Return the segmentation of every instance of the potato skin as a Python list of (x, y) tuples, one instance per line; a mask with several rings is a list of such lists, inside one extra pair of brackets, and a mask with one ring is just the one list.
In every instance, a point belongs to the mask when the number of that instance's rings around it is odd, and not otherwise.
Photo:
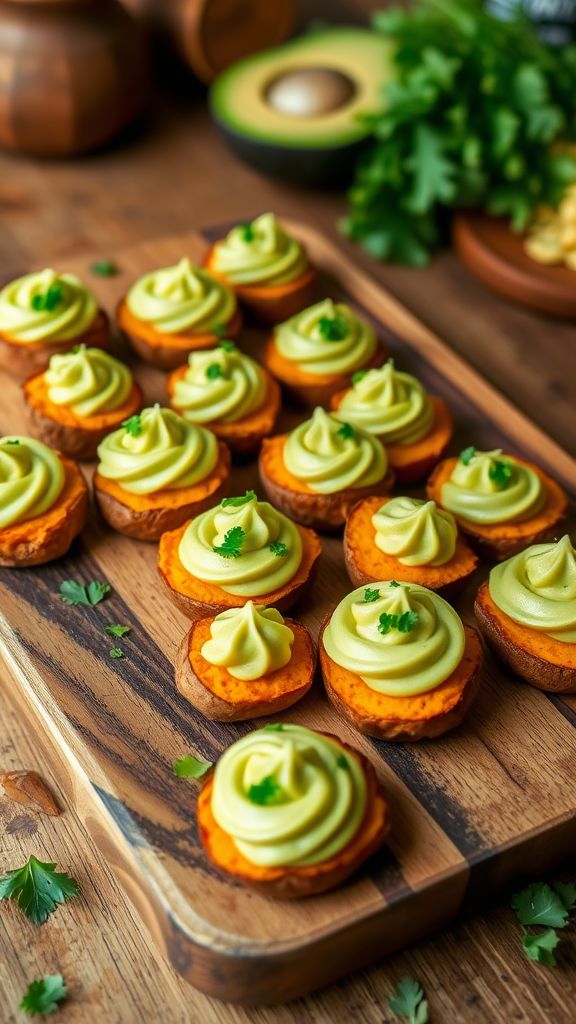
[(379, 341), (373, 355), (367, 362), (346, 374), (333, 375), (330, 380), (320, 377), (316, 380), (309, 374), (303, 376), (294, 365), (292, 374), (288, 372), (293, 368), (286, 366), (285, 372), (281, 372), (280, 367), (286, 360), (280, 361), (276, 356), (273, 336), (266, 343), (263, 353), (263, 362), (267, 369), (281, 385), (283, 390), (295, 405), (312, 409), (318, 405), (328, 406), (335, 390), (341, 391), (350, 387), (353, 374), (358, 370), (367, 370), (381, 366), (387, 354), (383, 344)]
[[(82, 461), (92, 461), (96, 456), (98, 446), (106, 435), (121, 425), (121, 419), (116, 425), (112, 424), (98, 429), (87, 429), (82, 427), (63, 424), (45, 414), (26, 400), (26, 392), (24, 392), (25, 399), (24, 410), (32, 434), (37, 437), (50, 447), (54, 448), (75, 459)], [(132, 389), (134, 396), (134, 412), (143, 405), (143, 396), (140, 387), (134, 382)], [(122, 419), (128, 416), (124, 411)]]
[(312, 303), (315, 297), (317, 273), (316, 268), (309, 262), (300, 276), (293, 281), (281, 286), (259, 285), (233, 285), (221, 274), (216, 271), (213, 265), (214, 247), (211, 247), (203, 262), (203, 266), (234, 291), (241, 305), (251, 317), (259, 323), (271, 325), (281, 323)]
[[(367, 812), (358, 832), (349, 845), (327, 863), (314, 866), (317, 870), (289, 866), (278, 870), (274, 878), (261, 878), (235, 871), (231, 871), (213, 856), (214, 850), (209, 830), (203, 819), (203, 804), (208, 802), (212, 787), (213, 771), (206, 776), (198, 797), (197, 812), (200, 838), (208, 858), (222, 873), (268, 897), (283, 900), (297, 899), (317, 895), (335, 888), (357, 871), (362, 864), (384, 844), (390, 828), (389, 806), (385, 795), (370, 761), (357, 750), (331, 734), (324, 734), (335, 740), (349, 755), (355, 757), (361, 764), (367, 782)], [(346, 852), (354, 843), (358, 846), (353, 857), (347, 857)], [(375, 828), (370, 827), (375, 816), (377, 823)]]
[(180, 644), (176, 655), (175, 672), (176, 685), (181, 694), (206, 717), (213, 720), (231, 722), (248, 720), (278, 713), (290, 707), (304, 697), (312, 685), (316, 664), (316, 657), (313, 643), (308, 630), (302, 625), (286, 617), (285, 622), (287, 626), (297, 629), (307, 637), (309, 660), (306, 665), (307, 671), (303, 674), (301, 686), (278, 696), (271, 700), (248, 703), (235, 702), (231, 703), (219, 697), (203, 684), (191, 665), (189, 654), (195, 629), (201, 620), (193, 625)]
[(109, 318), (106, 312), (100, 307), (91, 326), (79, 336), (66, 341), (54, 343), (38, 342), (24, 345), (11, 342), (7, 336), (0, 334), (0, 368), (12, 376), (22, 380), (36, 372), (40, 372), (46, 369), (52, 355), (67, 352), (79, 344), (107, 349), (109, 343), (110, 335), (110, 327)]
[[(188, 347), (171, 345), (168, 341), (152, 345), (134, 329), (130, 330), (123, 321), (121, 311), (124, 303), (124, 299), (118, 306), (117, 319), (119, 328), (133, 350), (144, 362), (166, 370), (173, 370), (181, 366), (191, 352), (202, 349), (214, 348), (218, 343), (219, 335), (198, 335), (196, 344), (194, 335), (190, 333), (190, 343)], [(242, 325), (242, 313), (237, 309), (227, 325), (226, 336), (232, 338), (237, 336)]]
[[(376, 582), (377, 578), (369, 575), (362, 571), (357, 565), (353, 558), (349, 545), (346, 544), (346, 533), (344, 539), (343, 551), (346, 570), (351, 581), (355, 587), (368, 586)], [(456, 597), (461, 591), (467, 582), (469, 577), (464, 576), (460, 579), (454, 580), (446, 584), (439, 587), (430, 587), (429, 584), (424, 584), (444, 598), (449, 601)], [(402, 578), (402, 566), (399, 562), (394, 578)]]
[(485, 581), (480, 588), (475, 600), (474, 611), (479, 628), (487, 644), (509, 668), (529, 684), (542, 691), (553, 693), (576, 693), (576, 669), (568, 666), (556, 665), (519, 646), (506, 631), (503, 624), (487, 604), (488, 583)]
[[(3, 550), (2, 535), (13, 527), (0, 532), (0, 568), (25, 568), (40, 565), (57, 559), (66, 554), (75, 538), (84, 528), (87, 522), (89, 506), (89, 494), (87, 485), (79, 468), (69, 460), (63, 459), (67, 474), (71, 474), (74, 482), (74, 491), (66, 500), (66, 515), (55, 524), (44, 529), (38, 534), (26, 537), (25, 530), (21, 531), (23, 535), (16, 545), (10, 545), (9, 553)], [(38, 519), (47, 518), (52, 510), (44, 516)]]

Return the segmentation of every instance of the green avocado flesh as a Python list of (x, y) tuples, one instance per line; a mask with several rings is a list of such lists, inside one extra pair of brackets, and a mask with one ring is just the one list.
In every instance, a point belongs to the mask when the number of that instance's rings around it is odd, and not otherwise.
[[(242, 60), (225, 71), (213, 84), (210, 97), (212, 112), (218, 124), (231, 143), (243, 141), (245, 146), (235, 147), (246, 160), (257, 163), (246, 146), (250, 141), (284, 149), (313, 150), (333, 150), (338, 147), (345, 147), (365, 138), (370, 130), (357, 118), (360, 113), (371, 111), (378, 107), (383, 84), (391, 77), (390, 45), (384, 38), (368, 30), (351, 28), (338, 28), (308, 35), (294, 40), (285, 45)], [(304, 115), (275, 108), (270, 101), (285, 75), (301, 79), (303, 72), (312, 71), (322, 79), (325, 68), (336, 73), (335, 96), (340, 99), (332, 109)], [(258, 156), (262, 164), (262, 147)]]

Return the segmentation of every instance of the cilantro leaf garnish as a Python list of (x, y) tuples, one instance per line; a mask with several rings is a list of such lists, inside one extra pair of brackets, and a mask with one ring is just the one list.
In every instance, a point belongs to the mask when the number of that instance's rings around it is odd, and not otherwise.
[(570, 883), (556, 882), (553, 887), (560, 897), (565, 907), (570, 911), (576, 908), (576, 883)]
[(59, 285), (55, 284), (49, 286), (48, 290), (44, 293), (40, 294), (36, 294), (32, 297), (31, 306), (34, 311), (46, 311), (51, 312), (59, 305), (63, 297), (62, 289)]
[(561, 895), (546, 883), (532, 883), (512, 897), (511, 904), (520, 923), (526, 926), (539, 925), (557, 928), (562, 927), (567, 923), (569, 911), (564, 903)]
[(337, 435), (343, 439), (346, 440), (355, 438), (355, 431), (353, 427), (348, 423), (343, 423), (341, 427), (337, 431)]
[(287, 545), (283, 542), (278, 541), (274, 541), (269, 544), (269, 549), (271, 553), (278, 557), (284, 557), (287, 553)]
[(218, 363), (210, 363), (206, 369), (205, 374), (207, 379), (211, 380), (215, 380), (219, 378), (224, 376), (222, 368)]
[(109, 656), (113, 659), (121, 659), (125, 657), (123, 650), (119, 647), (116, 646), (109, 650)]
[(111, 589), (109, 584), (96, 581), (92, 581), (86, 586), (76, 580), (66, 580), (61, 583), (60, 588), (60, 595), (62, 600), (67, 604), (71, 606), (81, 605), (94, 606), (100, 603), (109, 593)]
[(351, 379), (353, 384), (359, 383), (367, 374), (369, 370), (358, 370), (353, 374)]
[(421, 985), (410, 977), (404, 977), (397, 983), (393, 997), (388, 998), (388, 1006), (395, 1014), (405, 1017), (409, 1024), (427, 1024), (429, 1019), (428, 1010), (428, 1004)]
[(476, 448), (473, 446), (469, 446), (460, 452), (459, 458), (462, 463), (467, 466), (475, 455), (476, 453)]
[(553, 952), (557, 946), (560, 940), (554, 928), (550, 928), (542, 932), (524, 935), (522, 944), (525, 952), (529, 959), (546, 966), (556, 966), (556, 960)]
[(200, 778), (206, 774), (214, 764), (211, 762), (191, 755), (187, 755), (173, 763), (173, 774), (179, 778)]
[(252, 224), (248, 222), (239, 225), (239, 230), (241, 239), (246, 242), (252, 242), (255, 238), (255, 232)]
[(218, 546), (214, 544), (212, 550), (216, 553), (225, 558), (238, 558), (241, 554), (241, 550), (245, 535), (243, 528), (239, 526), (235, 526), (225, 533), (223, 543)]
[(122, 425), (130, 436), (136, 437), (140, 435), (142, 431), (142, 423), (140, 414), (135, 414), (122, 422)]
[(280, 722), (275, 722), (273, 723), (269, 723), (264, 726), (263, 725), (263, 729), (269, 731), (281, 731), (284, 729), (284, 725)]
[(97, 276), (106, 277), (116, 276), (119, 272), (118, 266), (111, 259), (103, 259), (95, 261), (91, 264), (90, 269), (91, 273)]
[(400, 583), (395, 580), (391, 580), (389, 583), (389, 587), (393, 588), (397, 588), (400, 587)]
[(18, 439), (14, 439), (12, 440), (5, 440), (4, 444), (11, 445), (19, 445), (20, 441)]
[(110, 635), (117, 638), (121, 638), (131, 632), (132, 627), (124, 625), (118, 624), (111, 624), (105, 627), (105, 632)]
[(322, 338), (327, 341), (339, 341), (344, 339), (348, 333), (348, 324), (346, 318), (340, 315), (333, 317), (323, 316), (319, 318), (318, 325), (319, 332)]
[(336, 766), (344, 770), (349, 771), (350, 767), (349, 762), (347, 758), (344, 754), (339, 754), (336, 759)]
[(8, 872), (0, 877), (0, 899), (11, 899), (17, 901), (19, 908), (36, 924), (42, 924), (59, 904), (76, 896), (79, 890), (77, 882), (65, 873), (55, 872), (56, 864), (41, 862), (32, 855), (23, 867)]
[(280, 786), (272, 776), (265, 776), (259, 783), (253, 784), (249, 787), (246, 795), (251, 802), (260, 805), (266, 805), (271, 803), (280, 794), (281, 790)]
[(235, 342), (230, 340), (222, 340), (218, 343), (218, 347), (224, 351), (228, 352), (237, 351), (237, 346)]
[(380, 591), (377, 589), (368, 587), (364, 591), (363, 603), (370, 603), (374, 602), (380, 598)]
[(67, 988), (62, 975), (47, 975), (30, 983), (21, 1001), (19, 1008), (31, 1016), (37, 1015), (46, 1016), (58, 1009), (58, 1005), (67, 997)]
[(244, 496), (224, 498), (221, 502), (221, 508), (232, 507), (240, 507), (257, 497), (253, 490), (247, 490)]
[(490, 467), (489, 472), (489, 476), (499, 490), (504, 490), (510, 482), (512, 475), (512, 468), (511, 464), (497, 459)]
[(414, 611), (408, 610), (399, 615), (397, 614), (384, 612), (379, 616), (378, 631), (385, 636), (392, 628), (396, 628), (399, 632), (406, 633), (411, 632), (417, 624), (419, 619), (418, 613)]

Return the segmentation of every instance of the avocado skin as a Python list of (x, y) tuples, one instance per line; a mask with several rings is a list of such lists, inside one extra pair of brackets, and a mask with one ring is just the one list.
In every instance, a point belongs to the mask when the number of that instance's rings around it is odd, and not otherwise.
[(216, 112), (212, 108), (212, 116), (223, 137), (237, 157), (264, 175), (295, 185), (341, 188), (350, 183), (357, 159), (366, 145), (367, 139), (361, 139), (338, 146), (324, 147), (303, 147), (285, 146), (249, 138), (235, 131), (219, 119)]

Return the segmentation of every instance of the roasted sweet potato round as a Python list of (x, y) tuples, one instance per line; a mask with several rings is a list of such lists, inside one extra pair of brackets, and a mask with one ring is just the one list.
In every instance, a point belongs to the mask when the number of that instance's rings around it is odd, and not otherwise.
[(110, 340), (110, 325), (108, 315), (103, 309), (99, 309), (91, 325), (77, 337), (60, 342), (45, 342), (21, 343), (4, 333), (0, 333), (0, 368), (15, 377), (22, 379), (47, 368), (52, 355), (67, 352), (79, 344), (101, 348), (107, 348)]
[(311, 304), (314, 300), (317, 274), (313, 265), (309, 263), (303, 272), (295, 279), (282, 285), (261, 284), (245, 285), (233, 285), (221, 274), (214, 267), (213, 254), (213, 246), (208, 252), (202, 264), (207, 270), (234, 290), (242, 306), (254, 320), (267, 324), (280, 323)]
[(266, 343), (262, 355), (263, 361), (268, 370), (281, 384), (283, 389), (295, 404), (309, 408), (313, 408), (319, 405), (328, 406), (335, 391), (341, 391), (349, 387), (354, 372), (379, 367), (386, 358), (386, 351), (382, 343), (378, 342), (375, 352), (365, 363), (360, 364), (348, 373), (338, 374), (312, 374), (302, 369), (295, 363), (280, 354), (272, 337)]
[[(150, 324), (138, 319), (130, 310), (125, 300), (122, 300), (118, 306), (116, 316), (118, 325), (136, 354), (145, 361), (162, 369), (173, 370), (180, 366), (190, 352), (216, 347), (220, 336), (212, 332), (206, 333), (193, 333), (169, 334), (159, 332)], [(237, 308), (234, 314), (226, 326), (226, 337), (235, 338), (242, 327), (242, 316)]]

